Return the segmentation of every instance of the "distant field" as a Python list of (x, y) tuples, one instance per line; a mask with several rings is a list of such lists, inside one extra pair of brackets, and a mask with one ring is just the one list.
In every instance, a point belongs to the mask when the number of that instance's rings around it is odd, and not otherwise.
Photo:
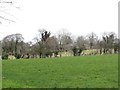
[(3, 63), (3, 85), (2, 83), (3, 88), (56, 88), (54, 87), (59, 88), (117, 88), (118, 86), (118, 56), (116, 55), (98, 55), (94, 56), (88, 56), (72, 57), (56, 58), (36, 59), (32, 59), (26, 60), (28, 59), (14, 60), (3, 60), (2, 65)]

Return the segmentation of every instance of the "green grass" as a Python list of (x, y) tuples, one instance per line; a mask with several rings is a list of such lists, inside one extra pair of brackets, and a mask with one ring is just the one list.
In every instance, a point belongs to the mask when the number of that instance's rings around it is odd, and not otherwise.
[(56, 88), (54, 87), (59, 88), (117, 88), (118, 86), (118, 56), (116, 55), (99, 55), (97, 56), (86, 56), (74, 57), (54, 58), (41, 59), (17, 60), (6, 60), (2, 62), (3, 66), (3, 85), (2, 83), (3, 88)]

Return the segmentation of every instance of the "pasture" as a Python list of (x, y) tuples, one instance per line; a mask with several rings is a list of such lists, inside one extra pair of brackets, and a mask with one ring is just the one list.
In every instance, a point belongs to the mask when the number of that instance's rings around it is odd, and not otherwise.
[(30, 59), (10, 60), (3, 60), (2, 63), (2, 81), (3, 79), (2, 86), (4, 88), (56, 88), (54, 87), (59, 88), (117, 88), (118, 86), (118, 58), (117, 54), (106, 55), (86, 56), (81, 56), (71, 57), (51, 58), (34, 59)]

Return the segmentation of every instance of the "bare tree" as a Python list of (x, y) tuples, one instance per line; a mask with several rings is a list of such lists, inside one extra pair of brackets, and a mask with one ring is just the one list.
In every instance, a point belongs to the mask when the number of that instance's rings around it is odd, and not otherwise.
[(96, 34), (92, 32), (93, 33), (88, 34), (87, 36), (89, 41), (90, 49), (93, 49), (96, 43), (97, 37), (97, 35)]
[(54, 36), (50, 37), (46, 40), (46, 42), (47, 50), (52, 51), (57, 51), (58, 49), (58, 42), (56, 37)]
[(57, 37), (59, 45), (59, 50), (61, 51), (66, 50), (70, 50), (73, 42), (73, 40), (70, 32), (69, 32), (65, 29), (61, 29), (63, 30), (59, 31)]
[(86, 41), (84, 36), (78, 36), (76, 42), (77, 46), (82, 49), (86, 49), (85, 48)]
[(103, 37), (102, 35), (103, 41), (104, 54), (105, 52), (106, 54), (109, 49), (113, 49), (114, 47), (115, 39), (115, 35), (116, 37), (115, 33), (111, 32), (109, 33), (104, 33)]
[(36, 46), (38, 46), (38, 51), (41, 59), (41, 56), (44, 56), (45, 58), (45, 54), (47, 51), (47, 40), (50, 36), (52, 34), (44, 29), (40, 29), (40, 30), (37, 31), (39, 32), (37, 37), (34, 38), (35, 41), (36, 39)]

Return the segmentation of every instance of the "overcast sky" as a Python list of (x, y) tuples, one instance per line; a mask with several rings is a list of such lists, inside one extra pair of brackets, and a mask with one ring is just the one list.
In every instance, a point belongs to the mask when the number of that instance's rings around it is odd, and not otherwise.
[[(0, 39), (1, 39), (7, 35), (15, 33), (21, 33), (25, 39), (25, 41), (29, 41), (33, 39), (36, 35), (38, 31), (38, 29), (42, 29), (43, 28), (47, 30), (52, 32), (54, 34), (58, 33), (58, 31), (64, 28), (65, 29), (72, 33), (74, 36), (77, 35), (86, 35), (91, 32), (94, 32), (98, 35), (100, 35), (104, 32), (115, 32), (117, 35), (118, 31), (118, 1), (120, 0), (21, 0), (18, 5), (22, 8), (18, 9), (17, 9), (13, 7), (9, 10), (4, 11), (12, 14), (9, 16), (5, 13), (4, 12), (0, 12), (0, 15), (3, 15), (12, 19), (15, 19), (16, 23), (11, 23), (9, 24), (5, 22), (4, 24), (0, 24)], [(14, 15), (15, 17), (15, 18), (13, 17)]]

